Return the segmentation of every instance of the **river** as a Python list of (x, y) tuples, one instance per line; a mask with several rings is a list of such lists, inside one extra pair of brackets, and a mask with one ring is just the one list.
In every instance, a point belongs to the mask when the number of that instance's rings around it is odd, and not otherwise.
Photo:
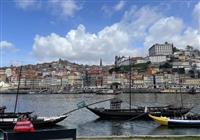
[[(121, 121), (113, 120), (99, 120), (97, 116), (84, 108), (73, 113), (69, 115), (67, 119), (58, 124), (65, 128), (77, 128), (77, 136), (99, 136), (122, 135), (195, 135), (200, 134), (200, 129), (196, 128), (171, 128), (158, 126), (160, 125), (155, 122), (151, 121), (145, 121), (139, 120), (131, 121), (125, 120)], [(113, 97), (113, 95), (105, 95), (83, 94), (27, 94), (21, 95), (20, 93), (19, 97), (17, 111), (32, 111), (39, 116), (53, 116), (62, 114), (76, 108), (78, 103), (84, 100), (87, 104), (102, 100), (108, 99)], [(168, 104), (181, 106), (181, 94), (132, 94), (132, 106), (141, 106), (170, 105)], [(193, 107), (191, 112), (196, 113), (200, 113), (200, 107), (199, 103), (200, 99), (200, 94), (192, 95), (187, 94), (183, 94), (182, 99), (184, 106)], [(16, 94), (0, 94), (0, 106), (4, 105), (7, 107), (7, 111), (13, 111)], [(122, 100), (126, 102), (123, 103), (123, 107), (128, 107), (129, 94), (120, 95)], [(97, 105), (93, 105), (94, 108), (96, 106), (101, 107), (109, 107), (109, 102), (105, 102)]]

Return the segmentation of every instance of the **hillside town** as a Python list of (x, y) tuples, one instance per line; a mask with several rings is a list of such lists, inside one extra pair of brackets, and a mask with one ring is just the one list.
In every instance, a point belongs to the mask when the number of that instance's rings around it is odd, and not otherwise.
[[(178, 92), (176, 91), (188, 92), (192, 90), (199, 91), (200, 87), (200, 51), (188, 45), (183, 49), (176, 48), (172, 43), (164, 42), (166, 43), (160, 44), (156, 43), (150, 47), (148, 56), (143, 57), (125, 56), (116, 56), (115, 61), (113, 65), (103, 65), (102, 59), (100, 59), (99, 65), (82, 65), (69, 62), (69, 61), (60, 59), (52, 62), (33, 65), (29, 64), (22, 67), (22, 71), (20, 79), (20, 89), (32, 91), (40, 91), (58, 93), (74, 93), (91, 92), (106, 89), (105, 92), (118, 88), (127, 91), (131, 85), (132, 91), (145, 91), (145, 89), (161, 92)], [(0, 87), (1, 91), (13, 90), (17, 88), (19, 79), (19, 73), (20, 67), (14, 66), (4, 67), (0, 68)]]

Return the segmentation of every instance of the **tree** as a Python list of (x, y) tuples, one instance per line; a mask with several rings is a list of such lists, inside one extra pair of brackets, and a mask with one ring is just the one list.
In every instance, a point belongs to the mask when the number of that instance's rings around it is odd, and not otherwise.
[(194, 78), (195, 76), (194, 70), (189, 70), (189, 73), (190, 77)]
[(175, 47), (173, 47), (173, 52), (176, 52), (181, 51)]
[(194, 50), (195, 55), (200, 56), (200, 51), (197, 49)]
[(187, 45), (186, 48), (186, 50), (191, 51), (194, 49), (193, 46)]
[(200, 77), (200, 71), (197, 71), (197, 75), (199, 79)]
[(172, 68), (172, 65), (169, 63), (167, 62), (161, 65), (160, 66), (159, 68), (161, 69), (164, 68), (164, 69), (168, 68)]

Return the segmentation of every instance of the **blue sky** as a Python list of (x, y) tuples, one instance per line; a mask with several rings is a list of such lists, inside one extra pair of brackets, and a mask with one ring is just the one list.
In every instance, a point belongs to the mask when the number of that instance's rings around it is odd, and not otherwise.
[(136, 56), (144, 56), (148, 54), (148, 48), (154, 43), (162, 43), (166, 41), (173, 43), (179, 48), (183, 48), (187, 45), (191, 45), (196, 48), (200, 48), (200, 0), (42, 0), (0, 0), (1, 15), (1, 36), (0, 40), (1, 58), (0, 66), (8, 66), (12, 64), (21, 64), (38, 63), (55, 60), (61, 58), (80, 63), (89, 64), (97, 64), (102, 57), (104, 64), (112, 64), (115, 55)]

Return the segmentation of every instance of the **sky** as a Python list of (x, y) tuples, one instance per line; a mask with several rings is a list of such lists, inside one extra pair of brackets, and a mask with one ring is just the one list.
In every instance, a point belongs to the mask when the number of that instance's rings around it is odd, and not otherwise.
[(99, 60), (102, 58), (104, 64), (114, 64), (114, 56), (147, 56), (149, 48), (155, 43), (162, 43), (166, 42), (173, 43), (177, 48), (184, 49), (186, 45), (190, 45), (200, 50), (200, 0), (0, 0), (0, 67), (13, 65), (26, 64), (33, 64), (58, 60), (59, 58), (64, 59), (81, 64), (99, 64)]

